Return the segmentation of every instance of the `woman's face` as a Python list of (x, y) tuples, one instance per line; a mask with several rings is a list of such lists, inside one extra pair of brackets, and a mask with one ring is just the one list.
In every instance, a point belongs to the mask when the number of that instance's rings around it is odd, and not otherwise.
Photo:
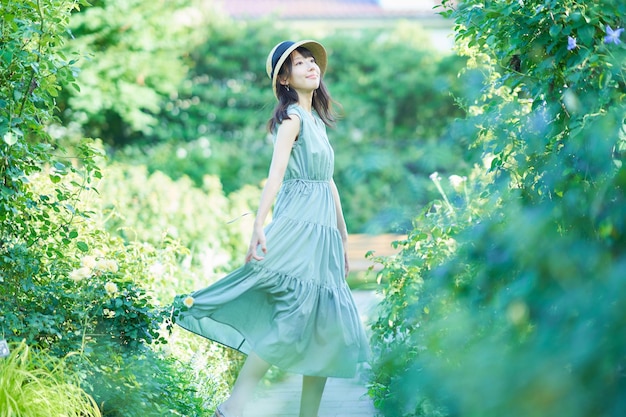
[(320, 69), (313, 56), (305, 56), (296, 50), (291, 53), (291, 73), (286, 82), (289, 87), (301, 92), (307, 93), (317, 89), (319, 87), (321, 78)]

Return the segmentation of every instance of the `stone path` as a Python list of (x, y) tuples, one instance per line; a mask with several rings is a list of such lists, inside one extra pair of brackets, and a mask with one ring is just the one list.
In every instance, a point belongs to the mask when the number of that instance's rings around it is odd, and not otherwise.
[[(367, 382), (367, 370), (361, 370), (354, 379), (329, 378), (327, 382), (319, 412), (319, 417), (376, 417), (376, 412), (365, 386)], [(285, 379), (270, 386), (260, 388), (256, 398), (247, 408), (243, 417), (297, 417), (299, 413), (299, 408), (302, 379), (300, 375), (288, 375)], [(353, 291), (354, 298), (364, 323), (370, 317), (380, 297), (372, 291)]]

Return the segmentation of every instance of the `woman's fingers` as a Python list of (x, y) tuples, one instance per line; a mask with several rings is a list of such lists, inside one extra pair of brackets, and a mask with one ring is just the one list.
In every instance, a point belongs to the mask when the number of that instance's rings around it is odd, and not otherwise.
[(257, 250), (260, 245), (263, 254), (267, 254), (266, 240), (264, 236), (260, 236), (253, 240), (250, 245), (248, 251), (246, 255), (245, 262), (247, 263), (253, 259), (259, 261), (264, 259), (264, 257), (259, 255)]

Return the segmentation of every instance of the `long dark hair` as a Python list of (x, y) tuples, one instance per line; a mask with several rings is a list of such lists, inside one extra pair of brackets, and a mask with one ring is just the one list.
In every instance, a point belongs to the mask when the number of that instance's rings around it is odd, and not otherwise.
[[(287, 111), (289, 106), (298, 102), (298, 96), (296, 91), (292, 89), (289, 90), (279, 82), (280, 79), (289, 77), (291, 73), (292, 61), (290, 54), (284, 62), (280, 69), (276, 82), (276, 88), (278, 103), (274, 109), (272, 117), (268, 121), (267, 127), (270, 133), (274, 133), (276, 127), (289, 117)], [(320, 86), (313, 92), (312, 106), (315, 110), (323, 122), (328, 126), (333, 126), (336, 119), (336, 114), (332, 108), (332, 104), (335, 103), (324, 83), (323, 79), (320, 79)], [(307, 59), (314, 56), (307, 48), (300, 47), (295, 50)]]

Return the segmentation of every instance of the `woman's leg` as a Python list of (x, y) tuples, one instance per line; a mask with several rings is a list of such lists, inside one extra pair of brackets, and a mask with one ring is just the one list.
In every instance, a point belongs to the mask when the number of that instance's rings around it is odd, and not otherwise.
[(252, 351), (248, 356), (237, 378), (232, 391), (229, 397), (219, 408), (227, 415), (224, 417), (238, 417), (243, 415), (243, 411), (246, 404), (252, 396), (258, 383), (268, 370), (271, 365), (259, 357)]
[(317, 417), (320, 404), (325, 385), (327, 378), (325, 377), (303, 376), (303, 381), (301, 402), (300, 409), (300, 417)]

